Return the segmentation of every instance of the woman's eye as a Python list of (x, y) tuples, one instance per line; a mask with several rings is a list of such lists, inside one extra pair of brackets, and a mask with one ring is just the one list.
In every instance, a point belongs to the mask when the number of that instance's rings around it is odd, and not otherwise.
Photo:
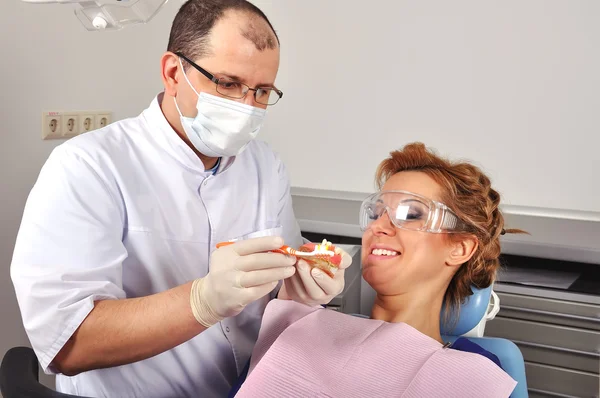
[(424, 215), (420, 212), (412, 212), (407, 214), (407, 220), (420, 220), (423, 216)]
[(376, 205), (372, 205), (368, 207), (367, 206), (366, 213), (370, 220), (377, 220), (383, 212), (384, 208), (383, 206)]
[(368, 208), (366, 213), (370, 220), (376, 220), (378, 217), (375, 210), (372, 208)]

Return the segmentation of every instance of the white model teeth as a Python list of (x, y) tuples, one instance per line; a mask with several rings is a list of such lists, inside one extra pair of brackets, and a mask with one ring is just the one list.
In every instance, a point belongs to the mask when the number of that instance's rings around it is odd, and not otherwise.
[(372, 252), (372, 254), (382, 256), (393, 256), (398, 255), (398, 252), (384, 249), (374, 249)]

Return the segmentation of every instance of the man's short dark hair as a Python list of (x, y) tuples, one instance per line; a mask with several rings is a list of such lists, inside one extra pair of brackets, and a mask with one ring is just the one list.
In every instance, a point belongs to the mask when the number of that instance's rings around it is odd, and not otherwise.
[(167, 50), (176, 53), (180, 52), (188, 58), (193, 60), (205, 56), (210, 52), (209, 43), (209, 35), (216, 22), (222, 18), (226, 11), (232, 10), (244, 12), (263, 19), (269, 26), (273, 34), (262, 32), (250, 23), (249, 28), (242, 31), (242, 35), (253, 42), (257, 48), (262, 51), (267, 48), (274, 49), (279, 45), (279, 39), (272, 25), (264, 13), (256, 6), (245, 0), (189, 0), (182, 5), (174, 19), (171, 29)]

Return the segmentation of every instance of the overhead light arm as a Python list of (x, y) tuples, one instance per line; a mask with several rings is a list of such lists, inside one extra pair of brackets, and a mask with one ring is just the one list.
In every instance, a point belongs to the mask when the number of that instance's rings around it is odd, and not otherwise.
[(86, 29), (90, 31), (109, 30), (118, 30), (130, 25), (136, 24), (145, 23), (151, 20), (169, 0), (21, 0), (24, 2), (36, 4), (50, 4), (55, 3), (76, 5), (75, 14)]

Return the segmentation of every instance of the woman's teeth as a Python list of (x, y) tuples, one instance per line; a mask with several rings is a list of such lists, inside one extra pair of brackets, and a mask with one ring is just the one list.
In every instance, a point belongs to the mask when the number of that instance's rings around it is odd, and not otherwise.
[(384, 249), (374, 249), (372, 252), (372, 254), (380, 256), (393, 256), (398, 255), (398, 252)]

